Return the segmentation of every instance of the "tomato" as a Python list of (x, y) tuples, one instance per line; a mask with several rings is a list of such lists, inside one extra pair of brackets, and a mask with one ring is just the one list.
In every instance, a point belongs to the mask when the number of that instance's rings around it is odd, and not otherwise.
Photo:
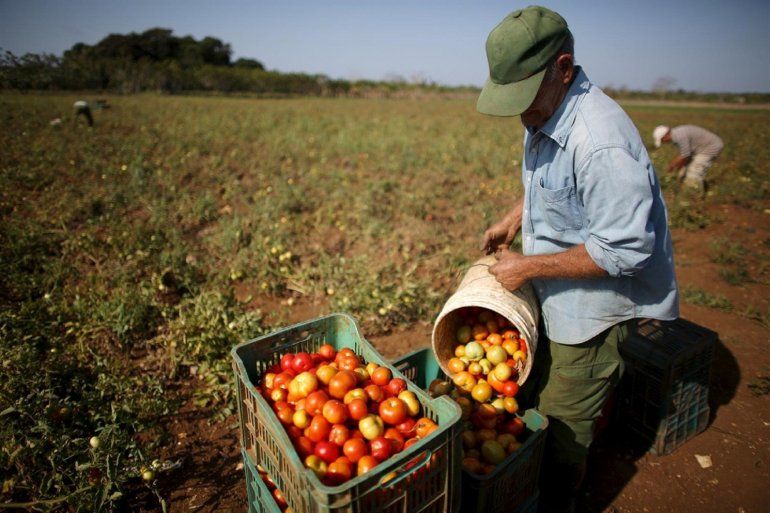
[(382, 435), (384, 428), (383, 420), (379, 417), (373, 414), (366, 415), (366, 417), (359, 421), (359, 429), (363, 435), (368, 440), (372, 440)]
[(519, 345), (517, 339), (505, 339), (502, 346), (505, 350), (509, 356), (512, 356), (515, 352), (519, 350)]
[(313, 364), (311, 356), (306, 352), (300, 352), (295, 355), (294, 359), (291, 364), (291, 368), (298, 373), (302, 372), (307, 371), (311, 368)]
[(263, 382), (264, 387), (268, 390), (272, 389), (273, 387), (274, 377), (275, 379), (276, 374), (271, 372), (269, 372), (264, 375)]
[(473, 474), (482, 474), (482, 463), (478, 459), (469, 457), (465, 457), (462, 461), (463, 468), (469, 472)]
[(358, 428), (354, 428), (351, 432), (351, 438), (365, 440), (365, 438)]
[(525, 425), (521, 419), (517, 417), (515, 417), (503, 425), (503, 430), (504, 432), (512, 434), (518, 438), (523, 432), (525, 428)]
[(492, 345), (486, 352), (486, 359), (490, 361), (493, 366), (506, 361), (508, 357), (506, 350), (502, 346)]
[(279, 401), (277, 401), (273, 403), (273, 410), (276, 412), (282, 409), (287, 408), (291, 408), (291, 405), (287, 402), (283, 400)]
[(370, 454), (380, 462), (384, 461), (390, 457), (392, 453), (392, 448), (391, 441), (383, 436), (380, 436), (370, 441)]
[[(492, 388), (495, 391), (499, 394), (502, 394), (504, 389), (504, 383), (497, 378), (496, 370), (492, 371), (486, 377), (487, 382)], [(499, 364), (502, 365), (507, 367), (507, 364)]]
[(520, 349), (520, 350), (517, 351), (513, 353), (512, 358), (516, 361), (523, 361), (521, 362), (525, 362), (527, 357), (525, 352)]
[(315, 374), (305, 371), (303, 371), (294, 378), (289, 384), (289, 391), (300, 398), (306, 397), (311, 393), (318, 389), (318, 380)]
[(331, 426), (327, 420), (321, 415), (315, 415), (306, 431), (305, 437), (306, 436), (314, 442), (318, 443), (327, 440), (330, 432)]
[(293, 425), (293, 421), (294, 409), (290, 407), (288, 407), (280, 410), (276, 413), (281, 423), (287, 426), (289, 425)]
[(512, 329), (507, 329), (509, 330), (505, 330), (502, 334), (503, 339), (512, 340), (517, 340), (518, 338), (518, 333), (517, 331)]
[(392, 378), (392, 374), (389, 368), (380, 366), (372, 373), (370, 377), (373, 384), (380, 386), (386, 386)]
[(420, 404), (414, 392), (406, 390), (398, 394), (398, 399), (402, 400), (405, 404), (407, 409), (407, 415), (413, 417), (418, 415), (420, 408)]
[(476, 384), (476, 378), (467, 371), (464, 371), (457, 374), (453, 377), (453, 383), (462, 391), (470, 393), (473, 389)]
[(283, 494), (280, 490), (276, 488), (272, 493), (273, 497), (280, 508), (283, 509), (287, 507), (288, 505), (283, 495)]
[(367, 403), (365, 400), (356, 398), (350, 401), (347, 405), (350, 418), (357, 421), (363, 419), (369, 412)]
[(343, 446), (350, 436), (350, 432), (347, 426), (343, 424), (334, 424), (330, 431), (329, 437), (329, 441), (341, 447)]
[(512, 414), (518, 412), (519, 408), (517, 400), (513, 397), (505, 397), (503, 401), (503, 406), (505, 411)]
[(507, 397), (513, 397), (517, 395), (519, 390), (519, 385), (514, 381), (508, 381), (504, 383), (503, 390), (503, 394)]
[(300, 436), (297, 440), (295, 444), (297, 451), (303, 459), (312, 454), (313, 454), (315, 444), (308, 438), (304, 436)]
[(363, 456), (358, 460), (357, 465), (357, 471), (356, 475), (359, 476), (366, 473), (370, 471), (378, 465), (378, 461), (371, 455), (368, 454)]
[(303, 409), (294, 411), (292, 420), (294, 425), (300, 429), (304, 429), (308, 427), (312, 418), (308, 411)]
[(360, 459), (362, 457), (368, 454), (368, 447), (365, 441), (359, 438), (350, 438), (343, 444), (343, 454), (353, 463), (357, 463)]
[(385, 395), (383, 390), (380, 386), (373, 384), (369, 384), (364, 389), (366, 393), (370, 400), (376, 403), (380, 402), (384, 399)]
[(325, 385), (327, 385), (330, 383), (331, 379), (339, 370), (330, 365), (321, 365), (316, 371), (316, 375), (319, 381)]
[(407, 417), (408, 409), (404, 401), (396, 397), (391, 397), (381, 402), (379, 406), (379, 415), (385, 423), (392, 425), (398, 424), (404, 421)]
[(492, 395), (492, 388), (486, 381), (480, 380), (473, 388), (471, 392), (472, 397), (477, 401), (483, 403), (489, 401)]
[(280, 362), (280, 366), (283, 371), (286, 371), (292, 369), (292, 363), (294, 359), (294, 355), (292, 354), (285, 354), (281, 357)]
[(447, 366), (452, 375), (466, 370), (466, 365), (460, 358), (456, 357), (451, 359), (447, 362)]
[(280, 389), (285, 389), (288, 387), (288, 383), (293, 379), (293, 376), (286, 372), (283, 372), (276, 375), (273, 380), (273, 389), (282, 388)]
[(348, 416), (348, 411), (344, 404), (337, 400), (331, 399), (324, 404), (322, 411), (323, 417), (332, 424), (344, 423)]
[(326, 482), (332, 486), (337, 486), (349, 480), (352, 476), (352, 472), (351, 463), (344, 458), (339, 458), (328, 466), (328, 469), (325, 478)]
[(489, 334), (489, 332), (486, 326), (482, 324), (477, 324), (472, 327), (472, 335), (475, 340), (479, 341), (483, 340), (487, 338)]
[(354, 371), (356, 369), (360, 366), (360, 361), (357, 356), (353, 354), (340, 358), (338, 362), (338, 366), (340, 370)]
[(390, 440), (394, 454), (399, 452), (403, 449), (405, 441), (404, 435), (403, 435), (395, 428), (388, 428), (383, 435), (386, 439)]
[(420, 441), (420, 438), (419, 438), (415, 436), (414, 438), (407, 439), (404, 445), (403, 449), (405, 450), (412, 446)]
[(419, 438), (423, 438), (427, 436), (438, 428), (438, 427), (434, 421), (426, 417), (423, 417), (416, 422), (415, 429), (416, 433)]
[(461, 433), (462, 442), (464, 449), (469, 450), (475, 448), (478, 442), (475, 432), (471, 430), (467, 429)]
[(335, 358), (336, 352), (333, 346), (327, 343), (328, 344), (324, 344), (319, 348), (318, 353), (323, 359), (327, 361), (331, 361)]
[(319, 478), (323, 478), (327, 471), (327, 463), (323, 460), (314, 454), (306, 457), (305, 460), (305, 465), (313, 471)]
[(366, 401), (368, 400), (368, 396), (363, 388), (356, 388), (346, 393), (343, 399), (344, 404), (348, 405), (352, 400), (357, 399), (362, 399)]
[(416, 436), (415, 426), (416, 420), (412, 418), (407, 418), (402, 422), (395, 426), (398, 431), (406, 437), (409, 438)]
[(286, 426), (286, 430), (288, 435), (291, 440), (296, 442), (303, 434), (303, 430), (294, 425)]
[(346, 393), (356, 387), (357, 381), (356, 377), (352, 372), (343, 370), (335, 374), (331, 379), (329, 383), (329, 394), (333, 397), (339, 399), (343, 399)]
[(481, 365), (479, 362), (473, 361), (468, 366), (467, 371), (472, 375), (477, 378), (482, 374), (483, 370)]
[(349, 348), (344, 348), (340, 350), (339, 350), (336, 355), (334, 361), (337, 363), (339, 363), (341, 359), (347, 356), (355, 356), (355, 353)]
[(454, 353), (456, 358), (461, 358), (465, 356), (465, 346), (464, 344), (462, 345), (458, 345), (455, 349)]
[(339, 456), (339, 447), (335, 444), (331, 442), (327, 441), (319, 441), (315, 446), (314, 450), (314, 454), (320, 458), (327, 463), (331, 463), (335, 461)]
[(491, 344), (494, 346), (499, 346), (503, 343), (503, 338), (500, 334), (496, 333), (491, 333), (487, 338), (486, 340)]
[(361, 386), (369, 382), (369, 374), (364, 367), (358, 367), (353, 370), (353, 372), (355, 375), (360, 386)]
[(472, 336), (471, 327), (466, 325), (462, 325), (457, 331), (456, 334), (456, 338), (457, 342), (461, 344), (465, 344), (470, 341)]
[(323, 390), (319, 390), (308, 395), (305, 401), (305, 408), (307, 412), (311, 415), (316, 415), (322, 412), (322, 409), (324, 405), (329, 399), (328, 395)]
[(388, 393), (392, 396), (398, 396), (398, 394), (407, 389), (407, 385), (404, 379), (398, 378), (392, 378), (387, 385), (387, 389)]
[(482, 458), (489, 464), (496, 465), (500, 463), (505, 459), (506, 455), (505, 449), (503, 447), (497, 440), (485, 440), (481, 447)]

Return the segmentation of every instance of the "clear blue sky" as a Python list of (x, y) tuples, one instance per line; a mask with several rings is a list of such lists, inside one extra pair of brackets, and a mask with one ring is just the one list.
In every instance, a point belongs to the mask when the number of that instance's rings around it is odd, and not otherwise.
[[(484, 45), (487, 34), (507, 13), (530, 4), (526, 2), (429, 0), (397, 1), (309, 1), (163, 0), (147, 1), (81, 0), (0, 0), (0, 48), (20, 54), (27, 52), (60, 54), (76, 42), (94, 43), (110, 33), (123, 33), (155, 27), (172, 28), (177, 35), (216, 36), (232, 45), (234, 56), (260, 59), (270, 70), (322, 73), (334, 78), (360, 78), (381, 79), (390, 75), (426, 77), (440, 83), (481, 85), (487, 75)], [(770, 91), (770, 0), (647, 0), (545, 1), (541, 3), (565, 16), (575, 36), (577, 59), (595, 83), (648, 90), (657, 78), (665, 76), (676, 78), (676, 87), (700, 91)]]

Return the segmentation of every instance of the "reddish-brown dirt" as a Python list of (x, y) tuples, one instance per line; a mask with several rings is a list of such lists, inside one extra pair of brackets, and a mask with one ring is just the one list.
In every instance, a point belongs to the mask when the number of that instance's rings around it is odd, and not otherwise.
[[(728, 311), (682, 303), (681, 316), (719, 333), (710, 389), (711, 420), (706, 431), (683, 445), (670, 455), (659, 457), (642, 452), (627, 438), (627, 434), (610, 426), (594, 445), (580, 511), (593, 512), (674, 512), (697, 511), (701, 513), (766, 511), (770, 495), (770, 394), (760, 386), (770, 380), (770, 328), (745, 316), (748, 306), (766, 315), (769, 310), (770, 279), (765, 268), (770, 247), (770, 214), (723, 204), (709, 212), (717, 221), (706, 228), (695, 232), (676, 230), (674, 234), (678, 278), (681, 287), (696, 287), (728, 298), (734, 307)], [(223, 422), (209, 424), (208, 413), (188, 405), (166, 426), (174, 438), (167, 458), (183, 460), (182, 468), (163, 478), (161, 492), (170, 498), (170, 512), (243, 512), (247, 510), (244, 477), (240, 461), (237, 419), (232, 417)], [(712, 261), (714, 249), (711, 241), (738, 242), (750, 250), (747, 262), (755, 282), (732, 287), (719, 274), (719, 266)], [(383, 355), (391, 359), (430, 344), (431, 323), (423, 322), (402, 330), (370, 338)], [(310, 318), (324, 310), (324, 306), (300, 301), (291, 310), (286, 323)], [(253, 305), (269, 314), (281, 303), (254, 294)], [(709, 455), (714, 466), (701, 468), (695, 455)], [(141, 510), (153, 510), (148, 497)], [(250, 292), (245, 289), (235, 292), (247, 296)]]

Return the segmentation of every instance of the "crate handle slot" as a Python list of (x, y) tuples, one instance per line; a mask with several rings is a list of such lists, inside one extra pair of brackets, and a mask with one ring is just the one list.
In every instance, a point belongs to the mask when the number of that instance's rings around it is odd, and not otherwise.
[[(426, 449), (423, 454), (423, 458), (418, 463), (414, 463), (417, 458), (414, 458), (400, 467), (400, 468), (383, 476), (377, 486), (381, 489), (389, 488), (395, 485), (427, 464), (430, 460), (433, 454), (430, 449)], [(395, 475), (395, 477), (388, 477)]]

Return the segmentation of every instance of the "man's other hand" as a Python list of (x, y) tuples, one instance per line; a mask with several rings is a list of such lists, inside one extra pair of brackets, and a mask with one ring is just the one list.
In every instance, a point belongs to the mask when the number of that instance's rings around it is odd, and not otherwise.
[(517, 252), (512, 252), (506, 248), (499, 250), (499, 259), (497, 263), (490, 266), (489, 271), (504, 288), (510, 291), (515, 291), (521, 287), (531, 279), (526, 271), (525, 262), (527, 258)]

